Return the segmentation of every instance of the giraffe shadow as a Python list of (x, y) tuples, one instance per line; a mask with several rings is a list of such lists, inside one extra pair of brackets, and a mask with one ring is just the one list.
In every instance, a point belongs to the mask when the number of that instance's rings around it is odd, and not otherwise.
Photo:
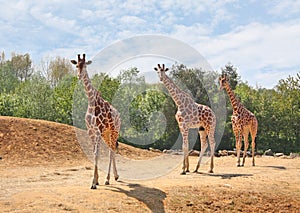
[(267, 168), (271, 168), (281, 170), (286, 170), (287, 168), (283, 166), (255, 166), (258, 167)]
[(123, 181), (117, 181), (124, 184), (129, 187), (129, 191), (122, 188), (114, 186), (110, 186), (110, 188), (106, 190), (112, 190), (115, 192), (122, 193), (129, 197), (135, 198), (137, 200), (144, 203), (151, 211), (152, 212), (156, 212), (163, 213), (165, 212), (163, 200), (166, 198), (166, 193), (163, 191), (155, 188), (151, 188), (138, 184), (127, 183)]
[(198, 174), (214, 177), (220, 177), (222, 179), (229, 179), (237, 177), (249, 177), (254, 175), (252, 174), (239, 174), (227, 173), (229, 174), (221, 173), (217, 174), (213, 173), (208, 173), (196, 172), (196, 174)]

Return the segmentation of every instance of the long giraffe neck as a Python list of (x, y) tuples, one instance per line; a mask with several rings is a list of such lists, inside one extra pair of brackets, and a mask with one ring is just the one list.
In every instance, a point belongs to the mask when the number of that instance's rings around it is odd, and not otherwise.
[(84, 69), (83, 72), (82, 78), (84, 85), (87, 98), (88, 96), (88, 101), (89, 105), (94, 105), (95, 99), (96, 95), (95, 97), (95, 92), (97, 92), (97, 90), (92, 86), (91, 81), (89, 77), (86, 69)]
[(235, 96), (234, 92), (233, 91), (229, 85), (230, 84), (226, 84), (225, 87), (225, 89), (229, 97), (233, 110), (233, 111), (237, 111), (241, 105), (240, 103)]
[(165, 76), (163, 80), (163, 82), (166, 87), (171, 95), (172, 98), (177, 106), (179, 106), (181, 104), (180, 99), (181, 101), (180, 95), (182, 92), (172, 80), (166, 75)]

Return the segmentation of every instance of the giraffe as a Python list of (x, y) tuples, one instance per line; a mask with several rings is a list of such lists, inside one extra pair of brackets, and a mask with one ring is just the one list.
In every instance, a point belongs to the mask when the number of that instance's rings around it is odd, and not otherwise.
[[(249, 144), (248, 138), (250, 132), (252, 141), (252, 166), (255, 166), (254, 152), (255, 150), (255, 141), (257, 133), (258, 126), (258, 122), (254, 114), (244, 107), (240, 101), (236, 98), (234, 93), (229, 84), (227, 75), (223, 75), (219, 78), (220, 84), (220, 90), (225, 89), (229, 97), (233, 110), (233, 114), (231, 118), (233, 131), (236, 139), (237, 161), (237, 167), (244, 166), (246, 154)], [(244, 147), (243, 160), (241, 166), (240, 163), (240, 152), (242, 145), (242, 136), (244, 139)]]
[(99, 185), (98, 180), (98, 163), (99, 157), (100, 141), (104, 141), (109, 149), (109, 163), (108, 170), (106, 178), (105, 185), (109, 185), (110, 176), (111, 162), (113, 165), (113, 169), (115, 180), (118, 180), (119, 177), (117, 172), (115, 158), (115, 151), (117, 151), (118, 144), (117, 140), (119, 133), (121, 123), (120, 116), (119, 112), (111, 105), (105, 100), (101, 97), (101, 93), (95, 89), (92, 85), (87, 72), (86, 66), (92, 63), (92, 61), (86, 61), (84, 53), (82, 59), (78, 53), (78, 61), (74, 60), (70, 60), (72, 64), (76, 65), (77, 69), (77, 75), (78, 79), (83, 81), (85, 89), (86, 94), (88, 98), (88, 106), (87, 111), (85, 116), (85, 120), (88, 134), (93, 143), (94, 147), (94, 175), (92, 183), (91, 189), (96, 189), (96, 185)]
[(183, 139), (182, 149), (184, 154), (183, 159), (183, 165), (181, 174), (184, 175), (189, 172), (188, 145), (188, 132), (190, 128), (197, 128), (200, 136), (201, 146), (201, 150), (197, 164), (194, 172), (198, 172), (198, 169), (205, 151), (208, 147), (207, 138), (208, 137), (210, 145), (211, 152), (210, 156), (211, 160), (209, 173), (213, 173), (214, 164), (213, 161), (215, 146), (215, 138), (214, 136), (216, 124), (216, 118), (214, 112), (207, 106), (201, 104), (195, 103), (191, 96), (181, 90), (165, 73), (169, 70), (163, 65), (158, 64), (158, 67), (153, 68), (157, 71), (160, 79), (163, 83), (169, 92), (177, 107), (177, 111), (175, 117), (178, 123), (180, 131), (182, 135)]

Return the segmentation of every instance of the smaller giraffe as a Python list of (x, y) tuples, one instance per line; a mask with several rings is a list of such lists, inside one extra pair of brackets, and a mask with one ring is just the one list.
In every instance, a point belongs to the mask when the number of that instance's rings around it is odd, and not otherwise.
[(188, 133), (190, 128), (198, 128), (201, 144), (201, 150), (196, 168), (194, 172), (197, 172), (201, 162), (201, 160), (208, 146), (207, 137), (208, 137), (210, 145), (211, 153), (210, 155), (211, 161), (209, 173), (213, 173), (214, 164), (213, 161), (215, 146), (215, 138), (214, 136), (216, 124), (216, 118), (214, 113), (210, 107), (201, 104), (195, 103), (191, 96), (184, 92), (180, 90), (177, 86), (166, 74), (168, 70), (163, 63), (162, 67), (159, 63), (157, 67), (153, 68), (157, 71), (160, 79), (168, 90), (178, 109), (175, 117), (178, 123), (180, 131), (182, 135), (183, 139), (183, 143), (182, 148), (184, 153), (183, 162), (182, 173), (183, 175), (189, 172), (188, 148)]
[(94, 145), (94, 165), (95, 163), (94, 172), (94, 176), (92, 184), (91, 189), (96, 189), (96, 185), (99, 185), (98, 180), (98, 164), (100, 144), (101, 140), (105, 142), (109, 148), (109, 155), (110, 157), (108, 171), (106, 179), (105, 185), (109, 184), (110, 175), (111, 163), (113, 163), (113, 170), (116, 181), (119, 178), (116, 167), (115, 156), (115, 152), (117, 149), (118, 143), (117, 141), (120, 129), (121, 122), (119, 112), (110, 104), (101, 97), (101, 93), (95, 89), (92, 85), (88, 75), (86, 67), (93, 62), (91, 61), (86, 61), (84, 53), (82, 59), (78, 53), (78, 61), (74, 60), (70, 60), (72, 64), (76, 65), (77, 71), (78, 79), (83, 81), (85, 89), (86, 94), (88, 98), (88, 106), (85, 118), (87, 129), (88, 134)]
[[(255, 145), (256, 135), (257, 137), (258, 122), (254, 114), (244, 107), (235, 96), (235, 95), (229, 84), (227, 75), (224, 75), (219, 78), (220, 84), (220, 90), (225, 89), (228, 95), (232, 105), (233, 110), (233, 114), (231, 118), (233, 131), (236, 139), (237, 161), (237, 167), (244, 166), (246, 154), (249, 144), (248, 137), (250, 132), (252, 140), (252, 165), (255, 166), (255, 161), (254, 157)], [(241, 166), (240, 163), (240, 152), (242, 145), (242, 138), (244, 138), (244, 147), (243, 160)]]

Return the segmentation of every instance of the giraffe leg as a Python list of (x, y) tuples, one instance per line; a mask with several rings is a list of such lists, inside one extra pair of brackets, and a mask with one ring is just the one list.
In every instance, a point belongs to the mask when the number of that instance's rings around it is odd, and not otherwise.
[(190, 172), (189, 167), (189, 153), (187, 150), (188, 153), (186, 157), (186, 166), (187, 164), (186, 168), (186, 172)]
[(249, 133), (247, 133), (249, 132), (245, 133), (243, 137), (244, 137), (244, 149), (243, 158), (242, 165), (240, 166), (244, 166), (245, 162), (245, 157), (246, 159), (247, 152), (249, 145), (248, 137)]
[(119, 176), (117, 172), (116, 164), (115, 153), (116, 152), (112, 151), (113, 159), (112, 157), (113, 162), (112, 160), (113, 165), (113, 169), (114, 175), (116, 182), (118, 180)]
[(107, 175), (105, 183), (105, 185), (109, 185), (110, 176), (111, 164), (113, 160), (113, 152), (110, 148), (109, 151), (109, 163)]
[(211, 157), (211, 161), (209, 173), (213, 173), (214, 164), (213, 157), (214, 159), (215, 146), (215, 142), (214, 133), (210, 133), (212, 134), (209, 134), (209, 138), (210, 146), (211, 153), (209, 154), (211, 154), (210, 159)]
[(255, 143), (256, 137), (257, 136), (252, 135), (252, 145), (251, 143), (252, 149), (252, 166), (255, 166), (255, 155), (254, 157), (255, 153), (255, 149), (256, 141)]
[(237, 167), (240, 167), (240, 152), (242, 144), (242, 135), (239, 133), (236, 140), (236, 144), (237, 158)]
[(196, 168), (194, 172), (198, 172), (198, 170), (200, 166), (202, 158), (208, 146), (208, 144), (206, 138), (207, 135), (205, 131), (199, 131), (200, 139), (201, 146), (201, 150), (199, 156), (198, 162)]
[(98, 142), (96, 142), (94, 148), (94, 166), (95, 164), (94, 171), (94, 175), (92, 184), (91, 189), (96, 189), (96, 185), (99, 185), (98, 178), (99, 177), (98, 172), (98, 165), (99, 155), (99, 151), (100, 147)]
[(181, 174), (184, 175), (187, 173), (185, 172), (189, 172), (189, 168), (188, 155), (188, 129), (184, 131), (182, 131), (183, 143), (182, 147), (183, 153), (183, 165), (182, 170), (183, 170)]
[(111, 137), (111, 141), (114, 141), (115, 143), (116, 150), (115, 148), (115, 150), (111, 150), (112, 159), (113, 169), (114, 176), (116, 181), (118, 180), (119, 176), (117, 172), (116, 163), (116, 159), (115, 155), (117, 151), (118, 153), (118, 143), (117, 145), (118, 141), (117, 143), (119, 128), (118, 131), (113, 131)]

